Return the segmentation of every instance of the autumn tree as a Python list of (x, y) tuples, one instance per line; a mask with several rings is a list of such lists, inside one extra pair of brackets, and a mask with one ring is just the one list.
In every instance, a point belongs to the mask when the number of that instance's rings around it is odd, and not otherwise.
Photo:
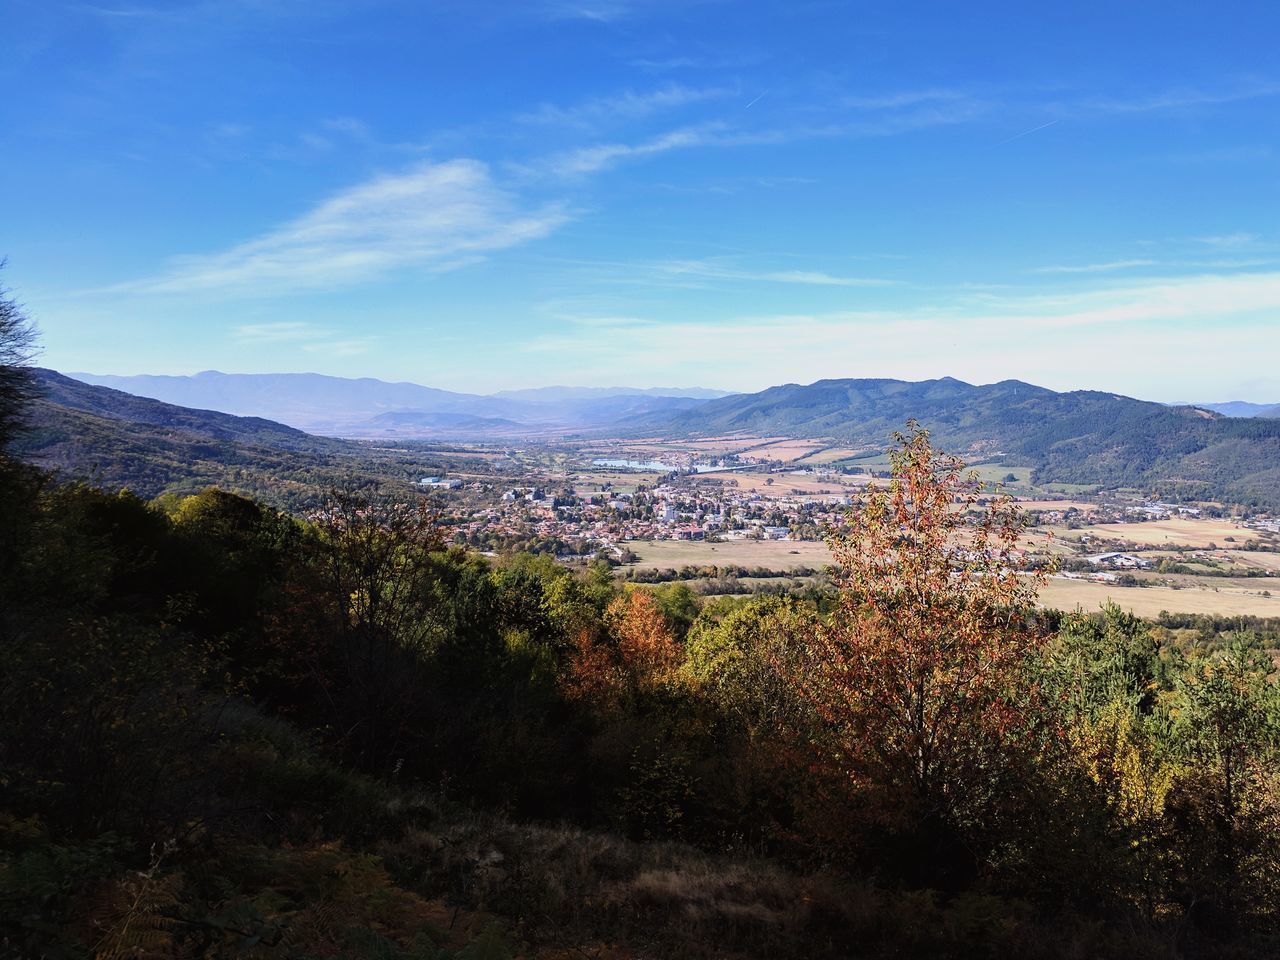
[(574, 646), (568, 669), (567, 690), (571, 697), (592, 701), (601, 706), (615, 705), (624, 698), (639, 693), (652, 692), (673, 678), (682, 660), (682, 649), (676, 641), (670, 624), (654, 594), (646, 590), (634, 590), (615, 597), (605, 609), (603, 634), (585, 625), (579, 628), (572, 638)]
[(1042, 641), (1031, 614), (1039, 578), (1020, 571), (1025, 559), (1019, 547), (1023, 516), (1007, 497), (987, 498), (975, 474), (965, 472), (961, 460), (934, 451), (927, 432), (912, 422), (891, 453), (892, 478), (887, 487), (869, 487), (832, 540), (841, 599), (829, 625), (812, 633), (802, 658), (782, 668), (816, 717), (810, 736), (817, 771), (832, 785), (831, 805), (900, 832), (958, 845), (962, 821), (972, 821), (999, 788), (1001, 754), (1024, 718), (1017, 678), (1029, 652)]

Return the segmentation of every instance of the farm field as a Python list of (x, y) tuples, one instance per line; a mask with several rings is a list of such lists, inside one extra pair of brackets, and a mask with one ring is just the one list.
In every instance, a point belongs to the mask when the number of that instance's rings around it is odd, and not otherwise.
[(1216, 590), (1211, 588), (1123, 587), (1100, 583), (1053, 578), (1040, 591), (1040, 602), (1042, 606), (1069, 611), (1079, 607), (1088, 612), (1097, 611), (1108, 599), (1138, 616), (1153, 617), (1164, 611), (1179, 613), (1280, 617), (1280, 595), (1265, 598), (1259, 593), (1268, 586), (1265, 582), (1249, 589), (1233, 586), (1224, 586)]
[(1233, 550), (1225, 552), (1233, 564), (1248, 568), (1280, 572), (1280, 553), (1253, 551), (1241, 551)]
[[(1040, 592), (1040, 605), (1069, 611), (1078, 608), (1094, 612), (1109, 600), (1138, 615), (1154, 617), (1164, 610), (1181, 613), (1280, 617), (1280, 585), (1267, 580), (1231, 579), (1190, 581), (1181, 589), (1165, 586), (1139, 588), (1053, 577)], [(821, 567), (832, 562), (830, 550), (821, 542), (773, 541), (735, 541), (716, 543), (689, 541), (630, 541), (625, 544), (638, 558), (635, 569), (678, 569), (685, 566), (732, 565), (780, 570)], [(1273, 597), (1261, 596), (1263, 590), (1271, 590)]]
[(1223, 546), (1227, 536), (1243, 542), (1257, 534), (1228, 520), (1175, 518), (1161, 521), (1131, 523), (1099, 524), (1076, 530), (1055, 527), (1055, 535), (1068, 540), (1077, 540), (1083, 535), (1105, 539), (1121, 540), (1157, 548), (1172, 545), (1184, 545), (1203, 549), (1212, 544)]
[(796, 462), (806, 465), (822, 465), (853, 458), (865, 454), (866, 450), (849, 448), (833, 447), (825, 449), (820, 449)]
[(714, 457), (741, 452), (773, 443), (792, 443), (797, 442), (784, 437), (739, 437), (707, 438), (692, 440), (672, 440), (652, 439), (630, 440), (607, 440), (582, 448), (594, 452), (608, 450), (604, 455), (614, 455), (620, 453), (627, 455), (659, 456), (670, 454), (689, 454)]
[[(1031, 467), (1023, 466), (1012, 466), (993, 464), (974, 465), (970, 469), (978, 475), (980, 481), (992, 487), (1030, 486)], [(1005, 481), (1010, 474), (1014, 477), (1014, 481)]]
[(843, 484), (834, 480), (820, 480), (812, 476), (796, 476), (785, 473), (770, 474), (741, 471), (709, 471), (701, 476), (725, 479), (726, 483), (743, 491), (766, 492), (775, 497), (784, 496), (794, 490), (807, 494), (829, 493), (834, 495), (849, 494), (858, 481), (854, 478), (846, 478)]
[(824, 442), (811, 440), (783, 440), (764, 444), (743, 450), (740, 454), (744, 459), (777, 460), (787, 462), (800, 460), (824, 446)]
[(640, 569), (677, 569), (684, 566), (719, 565), (736, 565), (751, 568), (758, 567), (781, 570), (802, 567), (819, 568), (831, 562), (831, 555), (825, 543), (808, 541), (764, 541), (744, 540), (713, 543), (694, 541), (629, 541), (624, 545), (640, 558), (635, 566)]
[(1097, 504), (1074, 500), (1040, 500), (1018, 499), (1017, 506), (1025, 510), (1035, 510), (1040, 511), (1059, 510), (1064, 511), (1075, 509), (1085, 513), (1097, 511), (1100, 506)]

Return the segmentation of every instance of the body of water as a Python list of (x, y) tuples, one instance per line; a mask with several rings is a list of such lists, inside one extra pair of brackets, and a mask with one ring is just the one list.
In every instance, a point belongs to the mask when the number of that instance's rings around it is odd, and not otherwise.
[(718, 470), (727, 469), (721, 466), (705, 464), (673, 464), (655, 460), (639, 460), (623, 458), (597, 458), (592, 461), (594, 466), (601, 466), (642, 471), (653, 471), (663, 473), (668, 473), (677, 470), (687, 473), (703, 473)]

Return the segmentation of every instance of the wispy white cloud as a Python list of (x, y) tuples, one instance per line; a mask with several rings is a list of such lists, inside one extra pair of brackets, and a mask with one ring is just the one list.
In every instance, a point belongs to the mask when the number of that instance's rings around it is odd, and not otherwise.
[(1228, 234), (1203, 236), (1194, 238), (1199, 242), (1208, 245), (1221, 248), (1237, 248), (1249, 246), (1257, 242), (1259, 238), (1257, 234), (1246, 232), (1237, 232)]
[(1083, 105), (1094, 110), (1115, 113), (1133, 113), (1203, 107), (1280, 95), (1280, 83), (1268, 80), (1243, 83), (1225, 89), (1211, 90), (1187, 87), (1125, 97), (1097, 98), (1085, 101)]
[(249, 344), (260, 344), (305, 341), (310, 341), (327, 336), (327, 332), (319, 329), (306, 322), (277, 322), (261, 324), (241, 325), (234, 328), (233, 335), (238, 342)]
[(305, 353), (337, 357), (353, 356), (370, 352), (379, 342), (380, 338), (372, 336), (354, 338), (345, 336), (331, 329), (317, 326), (308, 322), (275, 322), (271, 323), (240, 325), (231, 330), (232, 340), (239, 345), (263, 348), (290, 345)]
[(1256, 272), (1228, 274), (1207, 274), (1154, 279), (1130, 286), (1106, 286), (1089, 291), (1016, 297), (993, 297), (988, 299), (992, 315), (1019, 324), (1018, 329), (1025, 331), (1122, 325), (1162, 324), (1191, 320), (1208, 322), (1212, 317), (1243, 317), (1280, 308), (1280, 272)]
[(349, 357), (368, 353), (376, 347), (380, 341), (378, 337), (367, 337), (365, 338), (322, 340), (311, 342), (302, 346), (302, 350), (311, 354), (320, 354), (335, 357)]
[(709, 124), (702, 126), (677, 129), (637, 143), (628, 144), (624, 143), (599, 144), (556, 154), (535, 165), (534, 169), (562, 177), (575, 177), (600, 172), (624, 160), (656, 156), (677, 149), (706, 146), (724, 142), (726, 127), (722, 124)]
[[(1220, 363), (1213, 363), (1213, 340), (1206, 340), (1205, 328), (1224, 323), (1248, 332), (1251, 354), (1270, 357), (1280, 350), (1280, 326), (1272, 321), (1280, 305), (1280, 272), (1250, 274), (1204, 275), (1045, 295), (992, 292), (959, 295), (945, 302), (884, 310), (727, 317), (723, 320), (613, 317), (598, 330), (594, 319), (581, 317), (573, 327), (534, 338), (522, 347), (554, 371), (590, 370), (603, 381), (625, 374), (634, 378), (691, 376), (741, 389), (758, 389), (781, 381), (853, 376), (886, 376), (916, 379), (949, 375), (984, 382), (1015, 376), (1061, 389), (1126, 386), (1127, 390), (1159, 396), (1179, 382), (1191, 393), (1213, 387), (1206, 377), (1234, 377), (1257, 372), (1227, 361), (1237, 352), (1232, 341), (1221, 341)], [(1272, 374), (1270, 383), (1280, 390), (1280, 375)], [(726, 354), (725, 343), (742, 345)], [(1144, 363), (1136, 370), (1133, 360), (1140, 355)]]
[(324, 119), (320, 124), (318, 130), (304, 131), (299, 138), (305, 146), (315, 150), (328, 150), (334, 147), (336, 143), (344, 141), (368, 144), (373, 144), (373, 139), (369, 127), (360, 119), (347, 116), (341, 116)]
[(962, 101), (971, 99), (970, 95), (961, 90), (945, 88), (889, 92), (871, 95), (856, 95), (843, 98), (842, 105), (851, 109), (868, 110), (886, 110), (917, 106), (923, 103), (944, 103)]
[(656, 89), (645, 91), (625, 91), (615, 95), (592, 98), (570, 106), (563, 106), (547, 103), (517, 117), (517, 122), (538, 125), (561, 125), (584, 128), (592, 128), (606, 122), (616, 122), (646, 117), (655, 113), (720, 99), (733, 95), (735, 90), (725, 87), (690, 87), (678, 84), (670, 84)]
[(665, 8), (687, 6), (697, 3), (717, 2), (717, 0), (536, 0), (536, 4), (531, 4), (544, 15), (552, 19), (567, 20), (582, 20), (600, 23), (610, 23), (638, 16)]
[(624, 18), (632, 14), (633, 4), (624, 0), (552, 0), (542, 4), (543, 13), (551, 19), (572, 20), (584, 20), (602, 23), (610, 23)]
[(677, 276), (691, 276), (716, 279), (847, 287), (876, 287), (894, 285), (899, 281), (878, 278), (838, 276), (821, 271), (807, 270), (781, 270), (751, 271), (702, 260), (683, 260), (666, 262), (655, 265), (655, 270)]
[(1030, 272), (1044, 274), (1086, 274), (1112, 272), (1135, 268), (1153, 266), (1158, 262), (1151, 259), (1127, 259), (1104, 262), (1074, 265), (1052, 265), (1038, 268)]
[(725, 148), (789, 143), (804, 140), (827, 139), (865, 139), (894, 136), (932, 127), (959, 124), (975, 119), (988, 109), (988, 104), (971, 100), (919, 105), (902, 110), (884, 111), (852, 119), (840, 119), (826, 123), (747, 128), (734, 126), (722, 120), (678, 128), (638, 142), (620, 142), (596, 144), (561, 152), (520, 168), (524, 171), (563, 177), (577, 177), (599, 172), (625, 161), (657, 156), (674, 150), (707, 147)]
[(160, 293), (214, 292), (267, 295), (311, 288), (330, 288), (369, 281), (395, 269), (450, 270), (474, 261), (477, 257), (546, 236), (568, 219), (562, 204), (529, 207), (495, 184), (486, 165), (470, 160), (420, 164), (403, 173), (380, 176), (335, 195), (301, 217), (222, 253), (182, 258), (165, 274), (116, 287), (118, 291)]

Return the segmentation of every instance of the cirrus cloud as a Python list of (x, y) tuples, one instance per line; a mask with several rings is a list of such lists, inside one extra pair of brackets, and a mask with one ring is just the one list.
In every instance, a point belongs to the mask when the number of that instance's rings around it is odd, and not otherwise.
[(369, 281), (397, 269), (449, 270), (474, 262), (490, 253), (546, 236), (569, 219), (563, 204), (553, 203), (530, 207), (495, 183), (486, 164), (461, 158), (448, 162), (420, 164), (402, 173), (382, 175), (331, 196), (309, 212), (258, 237), (216, 254), (177, 258), (167, 273), (112, 288), (120, 292), (165, 293), (219, 292), (236, 295), (270, 294), (345, 286)]

